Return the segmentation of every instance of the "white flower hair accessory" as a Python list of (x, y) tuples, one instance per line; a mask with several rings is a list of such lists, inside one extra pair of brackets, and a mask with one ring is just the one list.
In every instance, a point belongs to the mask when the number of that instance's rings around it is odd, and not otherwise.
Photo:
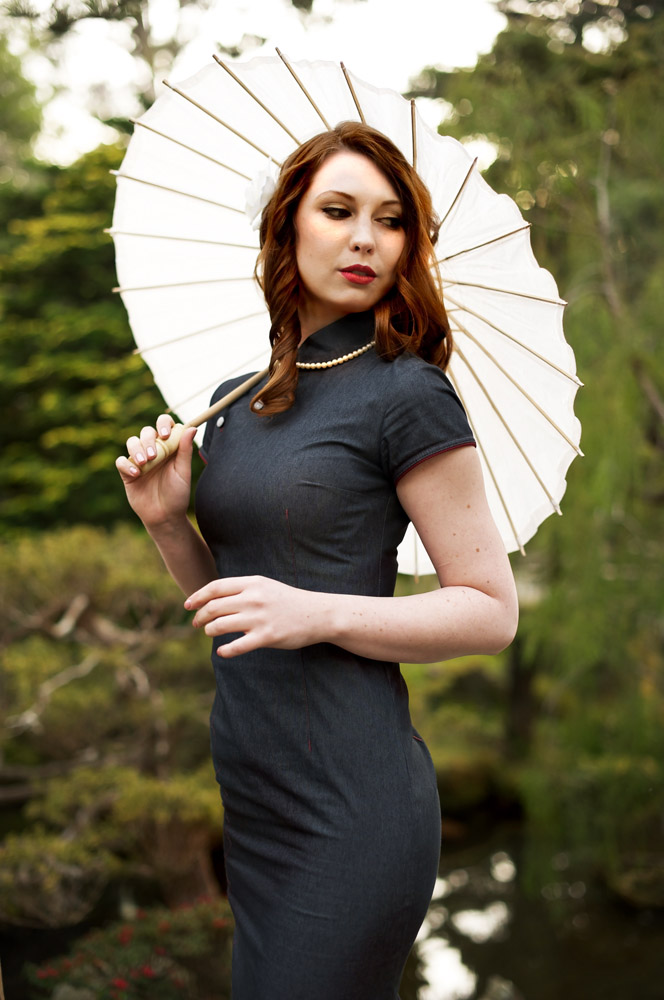
[(253, 230), (259, 230), (263, 211), (276, 189), (276, 185), (279, 171), (277, 164), (270, 158), (265, 168), (259, 172), (248, 186), (245, 193), (245, 213), (249, 219)]

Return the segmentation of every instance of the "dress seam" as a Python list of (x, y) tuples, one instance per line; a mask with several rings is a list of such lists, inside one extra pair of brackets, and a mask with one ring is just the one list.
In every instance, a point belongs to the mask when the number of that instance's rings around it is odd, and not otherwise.
[[(305, 707), (307, 740), (307, 748), (310, 753), (312, 751), (311, 728), (311, 718), (306, 677), (306, 673), (304, 657), (304, 650), (300, 648), (300, 660), (301, 676)], [(289, 542), (293, 573), (294, 584), (296, 588), (298, 585), (298, 576), (294, 542), (290, 520), (289, 508), (285, 508), (285, 516)]]

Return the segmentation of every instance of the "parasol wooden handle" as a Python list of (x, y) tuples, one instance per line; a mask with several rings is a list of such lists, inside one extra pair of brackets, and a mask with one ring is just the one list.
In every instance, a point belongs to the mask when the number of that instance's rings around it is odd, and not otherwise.
[(177, 451), (182, 432), (187, 428), (200, 426), (208, 421), (214, 415), (228, 406), (243, 395), (265, 377), (270, 370), (267, 368), (251, 376), (197, 416), (184, 424), (176, 423), (172, 429), (169, 438), (164, 440), (159, 438), (155, 441), (156, 457), (141, 466), (137, 466), (130, 457), (129, 461), (137, 467), (144, 478), (153, 472), (160, 465)]

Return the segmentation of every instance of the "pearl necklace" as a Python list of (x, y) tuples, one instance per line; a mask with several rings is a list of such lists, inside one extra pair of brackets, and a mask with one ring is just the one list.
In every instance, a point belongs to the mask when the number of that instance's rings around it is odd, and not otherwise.
[(363, 354), (370, 350), (376, 344), (374, 339), (367, 344), (359, 348), (352, 352), (337, 358), (328, 361), (320, 362), (296, 362), (296, 367), (299, 369), (309, 370), (324, 369), (342, 364)]

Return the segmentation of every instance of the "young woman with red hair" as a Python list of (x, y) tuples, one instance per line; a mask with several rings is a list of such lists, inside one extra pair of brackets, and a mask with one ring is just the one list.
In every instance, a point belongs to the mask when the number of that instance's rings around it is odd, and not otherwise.
[[(127, 443), (129, 457), (116, 461), (130, 500), (195, 614), (194, 625), (212, 637), (216, 693), (210, 720), (213, 760), (224, 803), (225, 864), (236, 927), (233, 961), (233, 1000), (395, 1000), (404, 964), (430, 901), (440, 850), (440, 809), (432, 760), (409, 718), (407, 692), (397, 661), (430, 662), (476, 652), (495, 653), (512, 641), (518, 608), (509, 562), (487, 506), (480, 467), (466, 416), (444, 372), (453, 346), (435, 268), (436, 223), (428, 190), (391, 141), (364, 124), (345, 123), (304, 143), (283, 165), (275, 192), (263, 212), (257, 274), (270, 312), (271, 370), (251, 401), (240, 399), (207, 425), (202, 452), (208, 464), (197, 490), (196, 510), (202, 538), (187, 520), (193, 430), (184, 431), (177, 454), (147, 478), (140, 475), (155, 453), (155, 437), (168, 438), (173, 422), (166, 414)], [(437, 572), (441, 588), (423, 595), (395, 598), (396, 552), (409, 520), (415, 525)], [(221, 385), (213, 400), (232, 389), (239, 379)]]

